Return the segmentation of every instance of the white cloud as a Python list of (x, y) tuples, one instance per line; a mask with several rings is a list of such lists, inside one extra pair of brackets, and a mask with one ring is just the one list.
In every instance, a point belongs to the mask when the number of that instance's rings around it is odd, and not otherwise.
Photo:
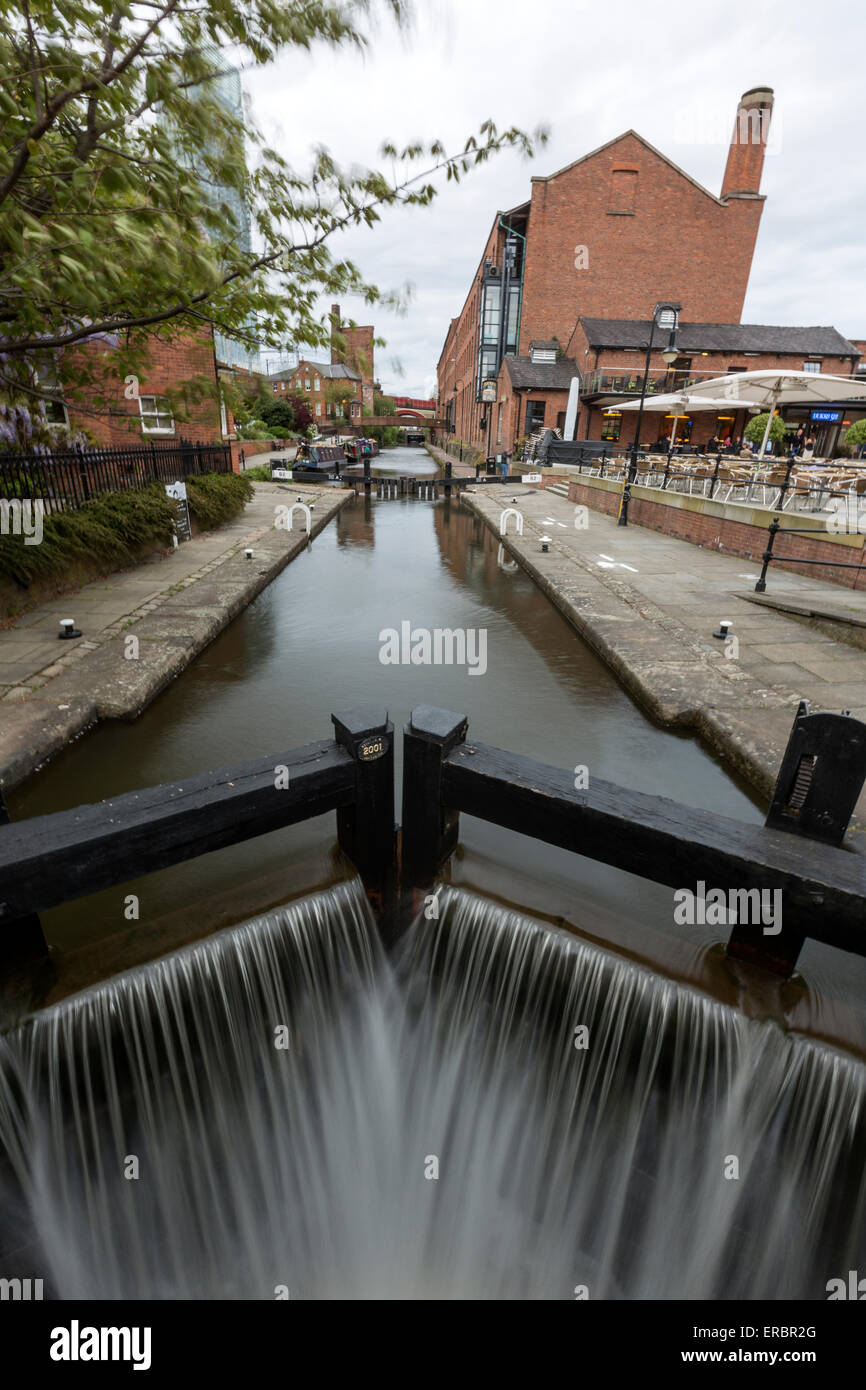
[[(385, 289), (415, 283), (414, 303), (404, 318), (375, 313), (377, 329), (389, 342), (376, 359), (386, 390), (419, 395), (429, 388), (449, 320), (460, 311), (495, 211), (526, 200), (531, 174), (551, 172), (631, 126), (713, 191), (720, 187), (737, 99), (743, 91), (764, 82), (775, 89), (780, 138), (765, 163), (763, 190), (767, 196), (743, 321), (833, 324), (848, 335), (866, 337), (866, 282), (863, 233), (866, 185), (858, 69), (849, 56), (859, 53), (866, 35), (862, 10), (844, 0), (825, 0), (818, 13), (808, 0), (762, 0), (728, 9), (698, 3), (678, 12), (630, 0), (611, 6), (580, 0), (496, 0), (419, 0), (412, 36), (404, 39), (384, 20), (367, 55), (316, 51), (286, 59), (245, 79), (253, 113), (268, 139), (300, 167), (314, 145), (325, 144), (340, 162), (377, 165), (381, 141), (440, 138), (453, 150), (489, 116), (501, 127), (551, 125), (551, 143), (529, 164), (511, 153), (494, 160), (458, 186), (445, 186), (432, 208), (390, 212), (374, 230), (346, 233), (337, 249), (357, 260), (367, 276)], [(704, 113), (697, 139), (683, 126), (683, 111)], [(364, 323), (371, 319), (369, 307), (345, 302), (344, 311)], [(393, 374), (390, 359), (400, 359), (406, 374)]]

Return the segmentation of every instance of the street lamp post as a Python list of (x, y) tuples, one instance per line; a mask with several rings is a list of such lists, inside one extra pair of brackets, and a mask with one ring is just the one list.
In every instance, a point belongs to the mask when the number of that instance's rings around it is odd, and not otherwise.
[(679, 355), (679, 349), (676, 343), (676, 336), (680, 303), (663, 302), (656, 305), (652, 317), (650, 335), (646, 356), (637, 421), (622, 498), (618, 524), (625, 527), (628, 523), (628, 506), (631, 499), (630, 489), (637, 475), (638, 452), (650, 366), (656, 327), (668, 327), (670, 331), (668, 345), (662, 351), (662, 357), (668, 365), (672, 364)]

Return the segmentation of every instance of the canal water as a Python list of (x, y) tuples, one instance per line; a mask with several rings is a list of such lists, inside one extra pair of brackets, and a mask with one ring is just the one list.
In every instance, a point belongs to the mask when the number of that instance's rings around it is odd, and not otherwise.
[[(13, 819), (34, 816), (273, 753), (331, 735), (330, 712), (373, 703), (386, 706), (398, 732), (417, 703), (435, 704), (467, 714), (475, 738), (569, 769), (757, 824), (764, 818), (755, 797), (694, 739), (655, 727), (522, 570), (514, 569), (487, 528), (455, 502), (356, 499), (136, 721), (104, 724), (75, 743), (9, 797)], [(44, 914), (45, 933), (58, 953), (96, 946), (103, 974), (119, 941), (131, 942), (132, 957), (147, 956), (347, 877), (349, 870), (336, 851), (334, 817), (329, 815), (205, 857)], [(464, 816), (460, 849), (449, 871), (452, 882), (532, 911), (685, 977), (700, 977), (717, 929), (672, 926), (672, 891)], [(441, 665), (383, 664), (383, 632), (407, 623), (414, 629), (463, 628), (475, 633), (486, 669)], [(403, 448), (377, 460), (377, 472), (432, 472), (429, 458)], [(131, 893), (138, 897), (138, 919), (129, 919)]]
[[(803, 1028), (863, 1049), (863, 963), (841, 954), (804, 952), (805, 983), (742, 992), (712, 929), (673, 927), (671, 891), (466, 817), (437, 918), (421, 919), (386, 958), (360, 884), (335, 850), (333, 815), (218, 853), (44, 915), (56, 959), (102, 979), (0, 1035), (0, 1278), (33, 1269), (57, 1298), (825, 1299), (830, 1281), (864, 1265), (866, 1067), (797, 1032)], [(135, 723), (106, 725), (79, 740), (13, 796), (15, 817), (39, 814), (273, 752), (328, 735), (330, 710), (382, 702), (399, 728), (422, 701), (466, 712), (475, 737), (568, 768), (758, 823), (762, 810), (701, 746), (652, 726), (520, 569), (504, 568), (495, 537), (459, 505), (406, 500), (353, 503)], [(383, 664), (383, 632), (403, 626), (484, 632), (485, 669)], [(130, 894), (139, 896), (138, 920), (123, 915)], [(380, 463), (405, 471), (417, 454)]]

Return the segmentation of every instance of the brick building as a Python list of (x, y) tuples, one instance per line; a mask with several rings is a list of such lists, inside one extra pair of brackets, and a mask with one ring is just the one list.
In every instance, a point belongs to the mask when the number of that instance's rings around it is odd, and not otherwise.
[[(307, 400), (316, 423), (320, 429), (345, 414), (352, 424), (361, 423), (364, 385), (358, 371), (341, 363), (323, 363), (301, 358), (297, 366), (274, 374), (268, 378), (274, 394), (278, 396), (288, 391), (299, 394)], [(370, 409), (373, 403), (371, 390)]]
[[(460, 316), (451, 321), (437, 367), (439, 411), (457, 437), (485, 448), (488, 432), (508, 447), (532, 425), (554, 426), (564, 410), (565, 363), (571, 357), (574, 375), (583, 370), (570, 347), (579, 318), (648, 320), (659, 300), (680, 303), (680, 317), (688, 323), (736, 324), (742, 313), (764, 199), (759, 187), (773, 104), (772, 90), (761, 86), (746, 92), (739, 102), (720, 194), (713, 194), (632, 129), (549, 176), (533, 178), (528, 202), (496, 215)], [(497, 384), (494, 414), (488, 413), (482, 400), (485, 382)]]
[(332, 304), (331, 309), (331, 365), (344, 365), (356, 373), (361, 383), (360, 394), (363, 408), (372, 413), (374, 406), (374, 393), (377, 388), (375, 378), (375, 333), (373, 325), (351, 327), (343, 323), (339, 304)]
[[(680, 356), (669, 367), (660, 356), (668, 335), (655, 332), (659, 351), (651, 356), (647, 395), (687, 390), (689, 383), (741, 371), (778, 368), (849, 376), (855, 371), (861, 349), (834, 328), (681, 322), (676, 330)], [(569, 343), (570, 367), (579, 364), (581, 377), (581, 403), (576, 437), (632, 443), (637, 421), (632, 412), (617, 413), (616, 402), (640, 396), (651, 327), (650, 321), (580, 317)], [(856, 406), (829, 403), (819, 410), (787, 404), (781, 412), (787, 421), (806, 424), (815, 434), (819, 456), (832, 456), (847, 424), (863, 414)], [(695, 413), (677, 421), (677, 442), (706, 443), (713, 435), (741, 437), (750, 417), (747, 409)], [(640, 442), (650, 444), (669, 437), (674, 417), (645, 411)]]
[(340, 306), (334, 303), (331, 307), (331, 337), (330, 362), (325, 363), (301, 356), (296, 366), (272, 374), (267, 378), (276, 396), (289, 391), (300, 393), (308, 402), (316, 423), (320, 428), (325, 427), (344, 412), (353, 424), (359, 424), (364, 414), (372, 414), (374, 409), (374, 394), (379, 389), (375, 379), (375, 331), (373, 326), (350, 326), (343, 323)]
[(213, 335), (210, 326), (203, 325), (171, 341), (149, 340), (146, 363), (133, 382), (120, 375), (115, 365), (116, 343), (108, 336), (99, 336), (67, 350), (58, 359), (56, 384), (63, 386), (65, 364), (83, 366), (88, 373), (88, 385), (71, 389), (82, 400), (82, 408), (58, 403), (52, 412), (53, 423), (68, 425), (72, 431), (84, 430), (102, 447), (122, 447), (152, 440), (156, 442), (182, 438), (201, 443), (219, 443), (228, 432), (230, 423), (221, 409)]

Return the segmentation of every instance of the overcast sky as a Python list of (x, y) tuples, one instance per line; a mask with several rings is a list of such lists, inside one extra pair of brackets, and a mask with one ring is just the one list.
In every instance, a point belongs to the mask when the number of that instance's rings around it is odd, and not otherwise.
[(500, 127), (550, 128), (550, 142), (530, 162), (508, 152), (443, 191), (430, 208), (388, 211), (374, 230), (352, 231), (335, 249), (356, 259), (367, 277), (385, 289), (413, 285), (413, 303), (403, 318), (345, 300), (343, 314), (375, 325), (389, 345), (377, 351), (377, 371), (387, 392), (403, 395), (432, 395), (437, 361), (450, 318), (462, 307), (494, 213), (527, 200), (530, 176), (554, 171), (632, 127), (714, 193), (719, 193), (737, 100), (749, 88), (768, 84), (777, 96), (761, 191), (767, 194), (743, 322), (833, 325), (848, 336), (866, 338), (866, 165), (862, 58), (866, 19), (864, 0), (755, 0), (729, 7), (697, 0), (679, 10), (635, 0), (416, 0), (416, 22), (406, 36), (383, 20), (369, 53), (293, 55), (244, 78), (255, 117), (268, 138), (299, 167), (315, 144), (325, 144), (340, 163), (381, 166), (380, 143), (441, 138), (450, 152), (490, 116)]

